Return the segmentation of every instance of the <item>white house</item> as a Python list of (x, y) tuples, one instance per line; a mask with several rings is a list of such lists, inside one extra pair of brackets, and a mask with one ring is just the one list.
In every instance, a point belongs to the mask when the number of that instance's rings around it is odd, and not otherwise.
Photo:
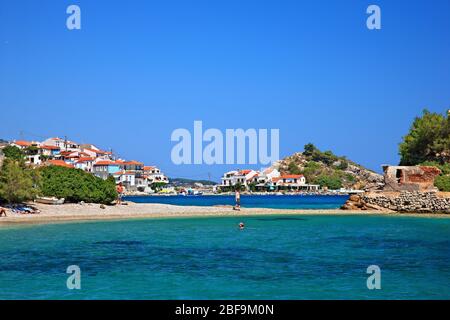
[(72, 141), (63, 139), (56, 137), (52, 138), (49, 138), (44, 141), (41, 143), (42, 145), (55, 146), (60, 148), (60, 150), (65, 151), (81, 151), (79, 148), (79, 144), (76, 143)]
[(127, 189), (134, 189), (136, 186), (135, 172), (122, 170), (112, 174), (116, 181), (116, 184), (120, 183), (124, 184), (122, 185)]
[(155, 166), (144, 166), (143, 169), (143, 173), (148, 185), (150, 185), (153, 183), (169, 183), (169, 181), (167, 177), (160, 171), (160, 169)]
[(82, 157), (78, 159), (77, 159), (74, 164), (75, 168), (81, 169), (87, 172), (93, 172), (93, 165), (95, 160), (94, 158), (86, 157)]
[(235, 170), (227, 172), (226, 172), (221, 179), (222, 181), (221, 186), (223, 187), (227, 187), (234, 186), (238, 184), (245, 186), (247, 186), (258, 173), (257, 171), (253, 170)]

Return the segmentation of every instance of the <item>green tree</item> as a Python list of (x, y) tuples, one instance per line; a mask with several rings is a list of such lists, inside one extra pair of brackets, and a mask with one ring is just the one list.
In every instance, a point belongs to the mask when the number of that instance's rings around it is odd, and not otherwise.
[(19, 161), (23, 161), (25, 156), (21, 149), (15, 146), (8, 145), (2, 150), (5, 157), (14, 160)]
[(39, 169), (41, 174), (42, 184), (41, 191), (43, 196), (51, 196), (59, 198), (64, 198), (68, 202), (78, 202), (82, 201), (86, 202), (95, 203), (109, 204), (117, 198), (117, 193), (114, 179), (110, 177), (106, 180), (96, 177), (91, 174), (79, 169), (61, 167), (57, 166), (47, 166)]
[(401, 158), (400, 165), (416, 165), (428, 161), (436, 161), (440, 163), (444, 163), (450, 159), (450, 120), (448, 115), (446, 119), (443, 115), (436, 113), (432, 113), (425, 109), (421, 117), (416, 117), (407, 135), (404, 136), (402, 141), (399, 146), (399, 151)]
[(151, 189), (155, 191), (156, 192), (158, 192), (162, 190), (162, 188), (166, 186), (166, 183), (162, 182), (155, 182), (151, 184)]
[(252, 182), (248, 184), (248, 187), (250, 191), (255, 192), (256, 190), (256, 182)]
[(291, 161), (288, 166), (288, 171), (292, 174), (301, 174), (301, 170), (299, 168), (295, 163), (296, 162)]
[(312, 156), (317, 150), (317, 149), (314, 144), (310, 143), (309, 143), (304, 146), (304, 150), (303, 154), (306, 156)]
[(315, 184), (319, 184), (322, 188), (326, 186), (328, 189), (332, 189), (334, 190), (342, 188), (342, 181), (340, 177), (336, 176), (330, 176), (328, 175), (322, 174), (315, 178), (314, 182)]
[(8, 158), (4, 161), (0, 175), (0, 198), (9, 203), (19, 203), (34, 199), (38, 192), (39, 191), (38, 176), (34, 170), (24, 167), (19, 161)]

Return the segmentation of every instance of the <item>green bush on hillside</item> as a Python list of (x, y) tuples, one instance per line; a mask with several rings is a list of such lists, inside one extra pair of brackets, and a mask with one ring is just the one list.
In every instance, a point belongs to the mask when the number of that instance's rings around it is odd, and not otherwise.
[(450, 192), (450, 175), (443, 175), (435, 178), (435, 182), (434, 183), (437, 188), (441, 191)]
[(292, 161), (292, 162), (289, 163), (288, 168), (289, 172), (292, 174), (302, 174), (302, 172), (299, 167), (295, 164), (296, 163)]
[(41, 194), (44, 196), (63, 198), (68, 202), (78, 202), (82, 201), (92, 203), (96, 203), (109, 204), (117, 198), (116, 186), (113, 178), (111, 177), (107, 180), (96, 177), (91, 174), (78, 169), (53, 166), (48, 166), (40, 169), (42, 181)]
[(342, 180), (340, 177), (336, 176), (331, 176), (323, 174), (315, 178), (314, 182), (315, 184), (319, 184), (322, 188), (325, 187), (334, 190), (342, 188)]

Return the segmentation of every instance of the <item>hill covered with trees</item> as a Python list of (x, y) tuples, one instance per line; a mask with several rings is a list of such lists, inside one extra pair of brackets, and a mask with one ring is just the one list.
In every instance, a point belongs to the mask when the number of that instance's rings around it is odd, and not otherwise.
[(303, 174), (309, 184), (318, 184), (322, 187), (326, 187), (330, 189), (349, 188), (358, 189), (374, 189), (380, 187), (384, 181), (381, 175), (359, 165), (343, 156), (337, 156), (331, 151), (321, 151), (313, 143), (308, 143), (304, 148), (303, 152), (296, 153), (281, 160), (274, 164), (274, 167), (278, 169), (282, 174)]

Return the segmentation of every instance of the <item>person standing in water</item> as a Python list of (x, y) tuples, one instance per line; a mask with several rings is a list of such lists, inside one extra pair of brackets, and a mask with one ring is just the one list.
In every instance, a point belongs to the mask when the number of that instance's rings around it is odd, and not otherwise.
[(122, 198), (124, 190), (123, 185), (122, 187), (122, 182), (120, 182), (117, 186), (116, 191), (117, 189), (118, 197), (117, 204), (121, 204), (122, 202)]
[(236, 189), (235, 194), (235, 208), (236, 210), (240, 210), (240, 194), (239, 190)]

